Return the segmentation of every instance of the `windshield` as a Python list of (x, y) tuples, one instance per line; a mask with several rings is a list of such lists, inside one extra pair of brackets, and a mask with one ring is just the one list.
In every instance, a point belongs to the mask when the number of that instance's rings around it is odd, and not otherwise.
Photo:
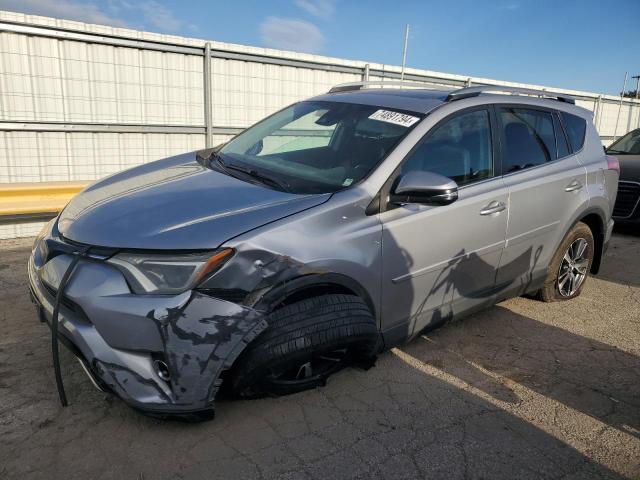
[(640, 129), (629, 132), (629, 133), (624, 136), (608, 148), (607, 151), (609, 153), (618, 153), (627, 154), (640, 155)]
[(423, 115), (371, 106), (345, 103), (309, 101), (295, 104), (265, 119), (234, 138), (218, 152), (219, 158), (235, 175), (237, 171), (249, 173), (257, 180), (270, 178), (269, 186), (281, 185), (292, 193), (327, 193), (351, 186), (367, 176), (420, 120)]

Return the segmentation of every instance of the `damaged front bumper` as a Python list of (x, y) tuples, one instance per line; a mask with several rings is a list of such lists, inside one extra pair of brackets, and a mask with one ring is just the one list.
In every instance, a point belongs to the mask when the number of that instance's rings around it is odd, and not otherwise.
[[(63, 296), (59, 317), (59, 335), (79, 358), (97, 385), (116, 394), (134, 408), (158, 415), (180, 415), (212, 411), (222, 372), (228, 369), (246, 346), (268, 326), (264, 316), (254, 309), (216, 298), (194, 290), (177, 295), (133, 295), (120, 271), (97, 259), (83, 258), (79, 262)], [(64, 273), (72, 261), (73, 255), (66, 253), (54, 257), (42, 265), (37, 265), (32, 254), (28, 266), (31, 293), (43, 321), (51, 322), (57, 288)], [(158, 362), (166, 363), (166, 371), (158, 373)]]

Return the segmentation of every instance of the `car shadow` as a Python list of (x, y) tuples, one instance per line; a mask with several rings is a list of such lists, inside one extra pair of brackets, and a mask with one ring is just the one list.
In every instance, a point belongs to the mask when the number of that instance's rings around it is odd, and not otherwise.
[[(585, 433), (580, 427), (570, 433), (548, 432), (549, 424), (539, 420), (549, 415), (546, 404), (532, 402), (524, 405), (517, 392), (483, 373), (461, 364), (460, 355), (448, 352), (443, 342), (419, 339), (380, 356), (377, 366), (365, 373), (351, 368), (332, 377), (324, 388), (285, 397), (251, 401), (219, 402), (217, 418), (209, 430), (220, 436), (233, 448), (252, 458), (262, 449), (279, 452), (285, 459), (290, 454), (301, 460), (294, 469), (298, 475), (322, 478), (410, 479), (415, 478), (505, 478), (622, 478), (629, 473), (614, 454), (604, 460), (605, 466), (570, 444)], [(260, 466), (268, 475), (285, 473), (276, 466)], [(461, 343), (465, 342), (453, 323), (437, 332), (453, 330)], [(502, 347), (499, 339), (493, 346), (499, 358)], [(491, 393), (491, 398), (478, 394), (476, 387)], [(282, 448), (272, 448), (284, 438)], [(567, 421), (573, 429), (574, 418)]]
[(518, 403), (519, 399), (510, 385), (518, 384), (572, 409), (594, 418), (626, 434), (640, 438), (640, 358), (621, 349), (521, 315), (499, 304), (484, 312), (454, 323), (446, 328), (421, 336), (419, 340), (405, 347), (411, 355), (448, 373), (494, 398), (503, 402)]

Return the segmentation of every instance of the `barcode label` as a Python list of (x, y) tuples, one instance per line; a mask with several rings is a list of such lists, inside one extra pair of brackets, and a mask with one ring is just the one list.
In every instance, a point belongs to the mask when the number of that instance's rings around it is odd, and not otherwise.
[(419, 117), (409, 115), (391, 111), (384, 110), (380, 109), (368, 117), (369, 119), (381, 121), (390, 123), (406, 127), (409, 127), (418, 121)]

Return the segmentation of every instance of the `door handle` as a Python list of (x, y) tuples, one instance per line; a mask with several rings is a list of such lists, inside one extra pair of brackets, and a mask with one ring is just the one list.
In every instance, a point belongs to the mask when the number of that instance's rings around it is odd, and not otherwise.
[(579, 190), (583, 188), (583, 184), (579, 181), (577, 180), (573, 180), (570, 184), (565, 187), (565, 191), (567, 192), (571, 192)]
[(487, 215), (491, 215), (497, 213), (499, 213), (506, 209), (506, 205), (502, 202), (498, 202), (494, 201), (485, 207), (480, 211), (480, 215), (486, 216)]

